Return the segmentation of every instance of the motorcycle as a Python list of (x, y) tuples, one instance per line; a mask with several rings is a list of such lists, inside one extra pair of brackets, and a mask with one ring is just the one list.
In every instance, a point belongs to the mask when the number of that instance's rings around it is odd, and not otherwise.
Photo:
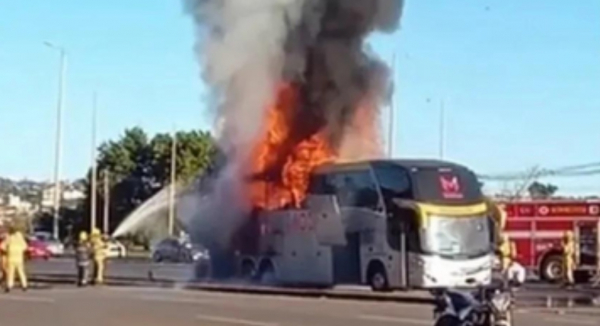
[(501, 287), (499, 288), (482, 288), (477, 291), (450, 289), (439, 290), (434, 293), (435, 302), (434, 313), (435, 326), (513, 326), (513, 309), (514, 303), (513, 294), (510, 288)]

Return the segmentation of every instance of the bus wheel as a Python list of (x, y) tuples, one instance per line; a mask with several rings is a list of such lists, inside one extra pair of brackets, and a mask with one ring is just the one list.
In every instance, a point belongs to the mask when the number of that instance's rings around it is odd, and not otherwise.
[(559, 282), (563, 277), (563, 260), (561, 254), (554, 254), (545, 258), (541, 266), (541, 276), (543, 280), (554, 283)]
[(368, 281), (373, 291), (382, 292), (389, 291), (389, 284), (387, 276), (384, 268), (381, 263), (377, 262), (371, 264), (368, 274)]

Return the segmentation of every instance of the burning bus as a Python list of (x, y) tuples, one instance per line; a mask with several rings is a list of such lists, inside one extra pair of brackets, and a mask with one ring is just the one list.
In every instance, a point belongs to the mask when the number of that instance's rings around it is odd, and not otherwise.
[[(315, 169), (311, 175), (306, 196), (298, 206), (289, 205), (275, 210), (257, 209), (233, 238), (238, 277), (272, 284), (285, 285), (332, 286), (338, 284), (367, 284), (377, 291), (411, 288), (472, 287), (490, 284), (493, 257), (492, 226), (478, 179), (472, 171), (461, 165), (435, 160), (371, 160), (349, 163), (326, 164)], [(269, 199), (268, 188), (265, 195)]]
[(387, 160), (380, 132), (381, 110), (389, 105), (394, 93), (394, 75), (387, 63), (372, 50), (367, 40), (375, 33), (393, 34), (399, 29), (404, 6), (404, 0), (329, 0), (239, 1), (189, 0), (188, 9), (196, 23), (198, 59), (203, 68), (202, 77), (211, 91), (217, 142), (227, 160), (208, 195), (199, 194), (196, 206), (192, 195), (190, 203), (186, 220), (193, 237), (211, 243), (214, 274), (231, 274), (233, 269), (239, 276), (284, 284), (306, 284), (326, 286), (342, 283), (367, 283), (375, 289), (418, 287), (473, 286), (490, 282), (492, 251), (486, 205), (476, 178), (467, 167), (440, 161)]

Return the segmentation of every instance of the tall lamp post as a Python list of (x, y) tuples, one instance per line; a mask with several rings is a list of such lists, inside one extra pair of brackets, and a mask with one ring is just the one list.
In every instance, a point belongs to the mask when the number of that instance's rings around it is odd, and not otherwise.
[(53, 237), (58, 240), (59, 237), (59, 213), (62, 191), (60, 182), (62, 147), (62, 123), (64, 106), (65, 90), (66, 58), (66, 52), (64, 48), (49, 42), (43, 42), (46, 46), (59, 52), (60, 56), (59, 81), (56, 118), (55, 149), (54, 176), (54, 193), (53, 204), (54, 208), (53, 231)]
[(97, 212), (97, 180), (98, 176), (97, 161), (97, 150), (96, 146), (97, 126), (97, 95), (95, 92), (93, 96), (92, 119), (92, 133), (91, 156), (92, 171), (91, 180), (91, 188), (90, 227), (90, 233), (96, 228)]

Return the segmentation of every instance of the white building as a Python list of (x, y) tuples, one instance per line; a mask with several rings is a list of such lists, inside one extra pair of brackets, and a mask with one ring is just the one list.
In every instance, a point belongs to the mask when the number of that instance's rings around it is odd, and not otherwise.
[(42, 208), (52, 208), (54, 205), (54, 196), (56, 191), (56, 187), (53, 185), (47, 187), (42, 190), (42, 195), (41, 204)]
[[(61, 205), (66, 202), (67, 203), (71, 203), (79, 201), (85, 199), (85, 193), (82, 191), (75, 188), (71, 185), (64, 183), (60, 185), (61, 197)], [(42, 190), (42, 195), (41, 204), (42, 208), (53, 208), (54, 204), (54, 198), (56, 191), (55, 185), (51, 185)]]

